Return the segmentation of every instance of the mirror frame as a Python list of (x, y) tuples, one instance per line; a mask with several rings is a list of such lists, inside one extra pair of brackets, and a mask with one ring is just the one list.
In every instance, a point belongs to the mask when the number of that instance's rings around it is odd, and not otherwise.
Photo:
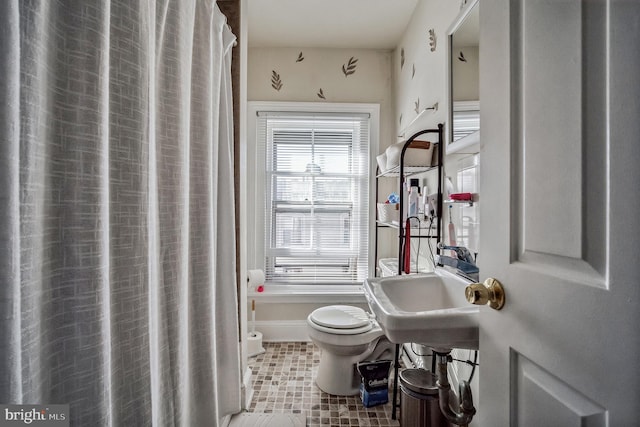
[[(453, 41), (453, 36), (456, 30), (459, 29), (475, 7), (479, 5), (479, 0), (469, 0), (462, 8), (460, 12), (447, 31), (447, 57), (446, 66), (447, 96), (447, 116), (448, 122), (446, 128), (446, 147), (445, 154), (450, 154), (458, 152), (466, 148), (474, 146), (480, 142), (480, 130), (468, 136), (453, 142), (453, 81), (452, 77), (454, 56), (452, 51)], [(468, 151), (470, 153), (478, 153), (479, 147)], [(465, 104), (471, 104), (475, 101), (469, 101)], [(480, 107), (478, 99), (478, 109)]]

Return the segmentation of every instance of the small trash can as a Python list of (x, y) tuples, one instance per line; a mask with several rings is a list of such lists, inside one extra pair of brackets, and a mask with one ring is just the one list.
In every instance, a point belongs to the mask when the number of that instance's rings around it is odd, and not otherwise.
[(450, 427), (451, 425), (442, 413), (439, 406), (438, 388), (436, 384), (437, 379), (435, 375), (430, 371), (422, 369), (406, 369), (399, 373), (400, 386), (401, 390), (400, 423), (400, 427)]

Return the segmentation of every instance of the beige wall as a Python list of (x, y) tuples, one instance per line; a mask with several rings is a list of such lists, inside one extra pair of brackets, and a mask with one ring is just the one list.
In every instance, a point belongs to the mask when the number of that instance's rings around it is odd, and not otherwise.
[(457, 48), (455, 53), (456, 57), (461, 51), (464, 55), (466, 62), (461, 62), (455, 59), (452, 64), (452, 80), (456, 82), (454, 86), (453, 97), (453, 101), (475, 101), (479, 100), (479, 48), (476, 46), (466, 46)]
[[(393, 141), (393, 106), (391, 64), (391, 52), (387, 50), (355, 49), (270, 48), (250, 48), (248, 59), (248, 101), (341, 102), (348, 103), (380, 103), (380, 135), (381, 149)], [(345, 76), (342, 67), (347, 66), (351, 57), (356, 60), (353, 74)], [(272, 86), (275, 71), (278, 75), (282, 85), (279, 91)], [(304, 59), (298, 61), (300, 53)], [(321, 89), (324, 99), (319, 96)]]
[[(429, 128), (434, 127), (439, 123), (445, 122), (447, 116), (445, 102), (446, 90), (447, 30), (459, 12), (459, 2), (448, 0), (420, 0), (418, 4), (407, 29), (393, 55), (394, 100), (396, 107), (394, 119), (397, 133), (404, 129), (411, 121), (415, 119), (419, 111), (436, 103), (440, 104), (437, 112), (425, 114), (417, 125), (418, 128)], [(435, 37), (435, 47), (431, 42), (429, 30), (433, 30)], [(416, 103), (420, 104), (416, 113)]]
[[(446, 89), (446, 30), (459, 12), (459, 2), (448, 0), (421, 0), (413, 16), (412, 20), (397, 49), (393, 51), (364, 49), (260, 48), (249, 48), (248, 53), (247, 82), (247, 97), (249, 101), (272, 101), (380, 103), (380, 153), (389, 145), (399, 141), (398, 134), (417, 114), (415, 110), (418, 101), (420, 110), (437, 102), (440, 108), (437, 112), (424, 115), (425, 119), (416, 125), (424, 128), (435, 126), (446, 119), (445, 99)], [(299, 303), (262, 304), (256, 301), (260, 308), (256, 314), (257, 321), (304, 320), (309, 312), (321, 304)], [(379, 252), (381, 257), (397, 257), (397, 230), (383, 229), (380, 236)], [(397, 191), (397, 183), (389, 179), (381, 180), (380, 196), (384, 197), (391, 191)], [(357, 59), (354, 73), (346, 76), (343, 71), (351, 58)], [(428, 29), (434, 29), (436, 40), (435, 51), (431, 51)], [(401, 68), (401, 52), (404, 48), (404, 63)], [(430, 187), (435, 189), (435, 182), (431, 182)], [(319, 96), (321, 88), (324, 99)]]
[[(394, 112), (391, 70), (392, 52), (388, 50), (356, 49), (269, 48), (250, 48), (248, 52), (247, 84), (249, 101), (337, 102), (350, 103), (376, 103), (380, 105), (380, 151), (395, 141), (393, 118)], [(256, 320), (263, 321), (304, 320), (313, 309), (326, 304), (308, 303), (274, 303), (262, 304), (258, 301), (260, 308), (256, 314)], [(393, 251), (395, 247), (390, 236), (382, 236), (388, 243), (381, 243), (380, 248)], [(345, 75), (343, 67), (348, 71), (349, 61), (352, 57), (353, 73)], [(362, 306), (367, 307), (363, 297)]]
[[(394, 119), (396, 135), (404, 135), (405, 138), (420, 130), (436, 128), (439, 123), (445, 123), (447, 119), (447, 104), (446, 100), (447, 90), (447, 31), (458, 14), (460, 2), (448, 0), (420, 0), (405, 33), (393, 54), (394, 101), (396, 107)], [(437, 170), (428, 173), (411, 177), (422, 179), (422, 185), (428, 185), (430, 194), (435, 193), (437, 189)], [(428, 244), (420, 245), (421, 265), (425, 265), (430, 258)], [(429, 111), (417, 116), (426, 108), (438, 103), (438, 111)]]

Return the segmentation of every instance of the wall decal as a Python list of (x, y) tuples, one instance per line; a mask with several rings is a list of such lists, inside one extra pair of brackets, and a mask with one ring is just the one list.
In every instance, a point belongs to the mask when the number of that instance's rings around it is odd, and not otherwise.
[(401, 48), (400, 55), (400, 67), (402, 71), (405, 61), (405, 53), (404, 48)]
[(403, 118), (402, 112), (399, 117), (399, 124), (401, 127)]
[(434, 29), (430, 29), (429, 32), (429, 43), (431, 52), (433, 52), (436, 50), (437, 40), (436, 34)]
[(346, 78), (347, 77), (355, 73), (358, 59), (351, 57), (348, 62), (347, 64), (343, 64), (342, 69), (343, 72)]
[(271, 84), (274, 90), (280, 91), (283, 85), (279, 74), (274, 70), (272, 70)]
[(301, 62), (304, 60), (304, 57), (302, 52), (300, 52), (297, 59), (296, 58), (296, 63)]
[(322, 88), (320, 88), (317, 94), (318, 97), (322, 99), (326, 99)]
[(420, 99), (418, 97), (417, 101), (415, 101), (415, 105), (414, 112), (415, 110), (416, 114), (418, 114), (420, 113), (420, 109), (419, 107), (420, 103)]
[(414, 63), (412, 69), (412, 74), (411, 78), (413, 79), (415, 75), (416, 70), (415, 65)]
[(467, 62), (467, 60), (464, 56), (463, 52), (461, 50), (458, 57), (458, 61), (459, 60), (463, 62)]

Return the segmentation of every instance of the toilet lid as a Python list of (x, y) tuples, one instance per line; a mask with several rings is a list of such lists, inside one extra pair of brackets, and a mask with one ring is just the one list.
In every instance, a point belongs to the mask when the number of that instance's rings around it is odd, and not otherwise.
[(340, 305), (333, 305), (316, 309), (310, 316), (311, 320), (318, 325), (334, 329), (352, 329), (361, 328), (370, 325), (370, 319), (367, 313), (362, 309), (357, 307)]

